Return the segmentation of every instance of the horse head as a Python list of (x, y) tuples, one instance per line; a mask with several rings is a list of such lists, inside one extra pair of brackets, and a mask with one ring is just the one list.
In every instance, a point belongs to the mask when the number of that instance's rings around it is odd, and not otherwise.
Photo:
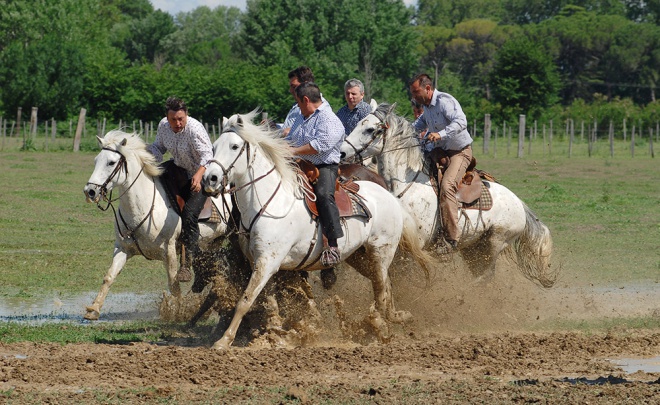
[(126, 133), (118, 130), (107, 132), (104, 138), (97, 137), (97, 141), (101, 151), (95, 158), (95, 168), (83, 190), (86, 197), (87, 202), (93, 202), (98, 204), (101, 199), (107, 199), (107, 193), (119, 184), (123, 184), (131, 180), (131, 175), (136, 176), (144, 171), (153, 176), (159, 175), (160, 171), (152, 155), (147, 151), (144, 143), (138, 135)]
[(362, 161), (366, 158), (378, 155), (382, 152), (385, 145), (385, 135), (389, 127), (389, 118), (396, 106), (396, 103), (391, 105), (386, 103), (378, 105), (372, 98), (371, 103), (372, 111), (356, 125), (355, 129), (346, 137), (341, 149), (341, 156), (343, 161), (349, 162)]

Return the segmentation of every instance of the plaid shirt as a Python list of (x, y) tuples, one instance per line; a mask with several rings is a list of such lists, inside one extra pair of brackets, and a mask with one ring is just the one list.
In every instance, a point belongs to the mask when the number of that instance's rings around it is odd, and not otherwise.
[(435, 89), (429, 106), (424, 106), (424, 112), (413, 124), (416, 130), (420, 132), (427, 129), (428, 133), (435, 132), (440, 133), (441, 139), (435, 142), (432, 148), (440, 148), (444, 150), (461, 150), (472, 143), (473, 140), (467, 130), (467, 119), (459, 103), (454, 97), (447, 93), (443, 93)]
[[(297, 103), (294, 103), (286, 117), (284, 122), (281, 128), (292, 128), (296, 122), (298, 120), (302, 121), (304, 118)], [(322, 104), (320, 108), (327, 108), (331, 110), (331, 107), (327, 100), (321, 95), (322, 100)]]
[(340, 157), (340, 148), (344, 138), (344, 126), (330, 108), (325, 108), (319, 107), (315, 112), (306, 119), (296, 121), (294, 125), (286, 138), (294, 147), (297, 147), (309, 144), (319, 153), (315, 155), (300, 155), (299, 157), (308, 161), (315, 165), (326, 164), (335, 164), (339, 163)]
[(174, 133), (166, 118), (162, 119), (159, 124), (155, 141), (146, 147), (154, 156), (159, 163), (163, 160), (163, 156), (168, 150), (173, 157), (175, 165), (186, 170), (190, 179), (201, 166), (206, 166), (213, 157), (212, 146), (208, 133), (202, 124), (197, 120), (188, 116), (186, 125), (182, 131), (178, 133)]
[(338, 118), (340, 119), (344, 126), (346, 135), (349, 135), (361, 120), (368, 115), (371, 111), (371, 106), (367, 103), (363, 101), (360, 101), (353, 110), (349, 109), (348, 105), (343, 106), (337, 113)]

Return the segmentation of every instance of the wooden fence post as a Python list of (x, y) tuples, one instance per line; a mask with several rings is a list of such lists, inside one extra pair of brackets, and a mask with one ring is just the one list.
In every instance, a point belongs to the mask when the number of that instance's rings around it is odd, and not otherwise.
[(610, 156), (613, 157), (614, 153), (614, 133), (613, 122), (614, 121), (610, 120), (609, 131), (609, 136), (610, 152)]
[(649, 128), (649, 148), (651, 157), (654, 158), (653, 139), (653, 129), (651, 128)]
[(634, 157), (635, 141), (635, 125), (634, 123), (632, 127), (631, 140), (630, 150), (631, 152), (631, 157), (635, 158)]
[(483, 152), (486, 156), (489, 152), (489, 145), (491, 134), (491, 121), (490, 114), (485, 114), (484, 131), (483, 150)]
[(77, 125), (74, 141), (73, 150), (74, 152), (78, 152), (80, 149), (80, 142), (85, 122), (86, 109), (85, 108), (81, 108)]
[(16, 132), (17, 136), (20, 136), (21, 125), (22, 113), (22, 107), (18, 107), (17, 113), (16, 128)]
[(627, 139), (626, 119), (627, 118), (624, 118), (623, 121), (623, 141), (625, 142)]
[(549, 123), (550, 126), (549, 131), (549, 155), (552, 155), (552, 151), (553, 133), (553, 120), (551, 119)]
[(525, 120), (526, 116), (521, 114), (519, 117), (519, 127), (518, 146), (518, 150), (517, 157), (520, 158), (523, 156), (524, 146), (524, 140), (526, 132), (525, 124)]
[(51, 140), (54, 142), (56, 138), (57, 127), (57, 123), (55, 119), (53, 118), (51, 118)]

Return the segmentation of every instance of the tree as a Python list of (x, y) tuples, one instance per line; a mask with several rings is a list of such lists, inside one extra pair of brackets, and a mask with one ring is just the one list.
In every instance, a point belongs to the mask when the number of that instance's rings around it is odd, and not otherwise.
[(418, 25), (439, 26), (451, 28), (458, 24), (467, 20), (482, 19), (486, 19), (498, 22), (500, 21), (503, 10), (499, 1), (485, 0), (419, 0), (417, 10), (416, 21)]
[(505, 113), (512, 114), (526, 113), (536, 118), (544, 108), (552, 106), (558, 101), (558, 93), (560, 86), (560, 81), (553, 62), (548, 53), (523, 36), (506, 42), (498, 53), (493, 71), (490, 78), (494, 99), (502, 105)]

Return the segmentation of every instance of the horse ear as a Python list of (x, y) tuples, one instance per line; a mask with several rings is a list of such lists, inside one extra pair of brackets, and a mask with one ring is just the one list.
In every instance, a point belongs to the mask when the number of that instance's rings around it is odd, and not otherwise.
[(396, 102), (392, 104), (389, 108), (387, 112), (387, 116), (388, 115), (394, 112), (394, 111), (396, 107), (397, 103)]
[(120, 146), (125, 146), (127, 143), (127, 138), (125, 138), (120, 142)]
[(371, 112), (375, 112), (378, 107), (378, 104), (375, 99), (372, 98), (370, 102), (371, 110)]
[(227, 123), (229, 119), (228, 118), (223, 116), (222, 121), (222, 123), (223, 129)]
[(244, 121), (243, 123), (243, 119), (241, 115), (238, 115), (237, 118), (237, 124), (239, 127), (243, 127)]
[(99, 148), (102, 148), (103, 146), (103, 139), (98, 136), (97, 137), (96, 135), (97, 141)]

